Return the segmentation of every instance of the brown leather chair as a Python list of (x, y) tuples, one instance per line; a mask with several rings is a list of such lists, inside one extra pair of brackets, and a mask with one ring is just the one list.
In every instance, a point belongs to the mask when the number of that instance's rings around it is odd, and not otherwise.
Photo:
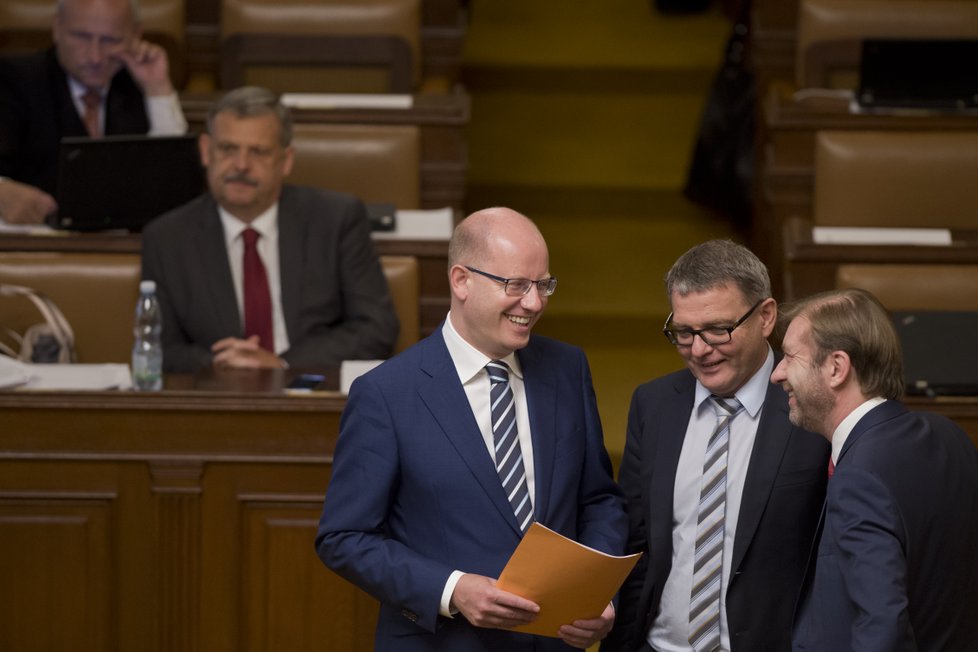
[(289, 182), (348, 192), (369, 203), (392, 203), (399, 209), (420, 208), (421, 177), (420, 170), (421, 153), (420, 130), (417, 126), (399, 125), (302, 124), (295, 124), (293, 142), (296, 150), (295, 163)]
[(978, 200), (978, 132), (824, 131), (816, 134), (813, 209), (813, 223), (817, 226), (930, 227), (975, 229)]
[[(126, 363), (130, 362), (133, 333), (133, 320), (141, 272), (139, 255), (126, 253), (52, 252), (0, 252), (0, 283), (31, 287), (49, 297), (60, 309), (74, 330), (78, 363)], [(389, 286), (396, 313), (401, 325), (395, 351), (399, 352), (419, 340), (419, 283), (418, 260), (413, 256), (382, 256), (380, 260)], [(34, 306), (24, 297), (0, 297), (0, 328), (9, 328), (20, 334), (43, 319)]]
[[(74, 330), (77, 359), (79, 363), (126, 363), (130, 362), (133, 337), (133, 320), (141, 271), (138, 254), (118, 253), (0, 252), (0, 282), (30, 287), (49, 297), (60, 309)], [(21, 297), (13, 298), (0, 297), (0, 326), (22, 333), (30, 326), (44, 320), (30, 302)]]
[[(51, 32), (56, 2), (52, 0), (4, 0), (0, 5), (0, 54), (4, 55), (30, 52), (47, 48), (52, 44)], [(145, 38), (164, 47), (168, 53), (171, 78), (176, 89), (182, 88), (188, 78), (185, 36), (185, 8), (183, 0), (139, 0), (140, 16)]]
[(279, 92), (410, 92), (419, 84), (421, 67), (420, 28), (420, 0), (221, 0), (221, 88), (230, 89), (244, 85), (260, 85)]
[(942, 310), (978, 311), (978, 265), (904, 264), (843, 264), (838, 267), (836, 273), (836, 288), (858, 287), (872, 292), (889, 311)]
[(400, 323), (400, 329), (394, 350), (395, 355), (418, 341), (420, 335), (419, 280), (418, 262), (415, 256), (390, 256), (380, 256), (380, 261), (386, 278), (396, 314)]
[(858, 78), (861, 40), (867, 38), (978, 38), (978, 2), (949, 0), (800, 0), (796, 45), (796, 83), (799, 88), (855, 88)]

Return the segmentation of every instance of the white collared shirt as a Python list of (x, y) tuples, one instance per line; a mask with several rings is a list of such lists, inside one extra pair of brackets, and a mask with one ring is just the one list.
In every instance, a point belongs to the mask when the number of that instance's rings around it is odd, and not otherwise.
[(859, 420), (875, 407), (886, 401), (884, 397), (875, 397), (867, 400), (852, 411), (837, 427), (833, 433), (831, 441), (832, 447), (831, 457), (833, 465), (837, 463), (839, 455), (844, 445), (855, 426)]
[(290, 345), (285, 323), (281, 299), (281, 275), (280, 271), (276, 203), (249, 224), (241, 221), (219, 206), (218, 211), (222, 222), (227, 250), (239, 313), (243, 328), (244, 313), (243, 262), (244, 245), (242, 235), (243, 231), (250, 226), (260, 234), (256, 246), (267, 274), (272, 305), (273, 335), (275, 346), (274, 353), (279, 355), (288, 350)]
[[(491, 424), (490, 383), (485, 366), (492, 360), (464, 340), (453, 326), (450, 312), (442, 329), (442, 334), (486, 446), (488, 454), (495, 464), (494, 442)], [(514, 395), (519, 442), (521, 447), (528, 489), (531, 503), (535, 503), (535, 482), (532, 441), (523, 376), (519, 361), (514, 352), (502, 359), (510, 368), (510, 386)], [(440, 606), (440, 614), (449, 617), (453, 615), (450, 611), (450, 600), (458, 581), (464, 573), (456, 569), (450, 576), (443, 591)]]
[[(687, 428), (677, 468), (673, 497), (672, 567), (663, 589), (659, 611), (647, 636), (648, 643), (661, 652), (687, 652), (691, 650), (688, 640), (690, 596), (692, 584), (696, 533), (703, 464), (708, 441), (717, 423), (716, 413), (709, 398), (712, 393), (697, 381), (693, 408)], [(721, 648), (729, 651), (730, 645), (726, 617), (726, 592), (731, 571), (734, 542), (744, 487), (757, 430), (774, 365), (773, 351), (769, 348), (767, 358), (760, 368), (734, 395), (745, 408), (731, 420), (727, 464), (727, 491), (725, 512), (720, 615)]]
[[(188, 125), (182, 110), (177, 93), (164, 96), (143, 96), (149, 125), (148, 136), (180, 135), (187, 133)], [(72, 77), (68, 77), (70, 93), (79, 116), (85, 116), (85, 106), (82, 97), (89, 90)], [(100, 134), (105, 132), (105, 103), (107, 88), (102, 88), (101, 93), (101, 99), (99, 113)]]

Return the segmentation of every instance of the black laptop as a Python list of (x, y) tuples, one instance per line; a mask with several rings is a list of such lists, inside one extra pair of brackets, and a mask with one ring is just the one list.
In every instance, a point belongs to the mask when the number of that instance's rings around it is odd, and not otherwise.
[(64, 229), (83, 231), (104, 230), (122, 230), (139, 232), (145, 224), (161, 214), (185, 203), (202, 193), (205, 188), (205, 176), (199, 157), (196, 135), (158, 137), (142, 136), (109, 136), (102, 138), (65, 138), (61, 141), (57, 197), (58, 209), (55, 226)]
[(947, 395), (978, 395), (978, 312), (932, 311), (915, 311), (911, 312), (893, 312), (892, 316), (903, 347), (905, 376), (908, 394), (936, 396)]
[(862, 42), (859, 85), (855, 99), (860, 108), (866, 110), (918, 109), (938, 111), (978, 111), (978, 40), (936, 39), (869, 39)]

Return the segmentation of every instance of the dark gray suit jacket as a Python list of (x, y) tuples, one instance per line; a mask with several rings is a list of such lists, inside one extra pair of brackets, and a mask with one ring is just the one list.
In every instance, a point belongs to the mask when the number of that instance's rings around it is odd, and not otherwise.
[(829, 481), (822, 529), (800, 604), (793, 637), (794, 649), (820, 652), (825, 650), (966, 652), (978, 648), (978, 451), (963, 431), (944, 417), (921, 412), (908, 412), (899, 402), (887, 401), (868, 412), (855, 426), (840, 452), (834, 476)]
[[(726, 600), (732, 652), (776, 651), (789, 649), (793, 604), (803, 580), (807, 559), (824, 496), (830, 447), (825, 437), (794, 427), (788, 420), (787, 396), (780, 386), (769, 386), (755, 440), (742, 497)], [(658, 611), (664, 584), (671, 570), (672, 550), (673, 493), (678, 463), (694, 400), (696, 378), (686, 369), (643, 384), (634, 393), (629, 414), (627, 440), (618, 480), (627, 498), (630, 523), (628, 553), (642, 551), (646, 553), (621, 590), (615, 627), (601, 649), (631, 652), (640, 648)]]
[[(68, 136), (86, 136), (87, 132), (71, 98), (66, 75), (57, 60), (54, 49), (34, 54), (0, 60), (0, 175), (34, 186), (56, 196), (59, 147), (61, 138)], [(106, 100), (105, 134), (146, 134), (150, 128), (143, 93), (124, 68), (112, 78)]]
[[(333, 366), (346, 359), (375, 359), (389, 356), (399, 329), (383, 273), (370, 238), (370, 228), (364, 204), (351, 195), (305, 187), (285, 185), (279, 202), (278, 219), (282, 307), (291, 348), (281, 356), (294, 368), (319, 368)], [(164, 321), (164, 370), (168, 372), (191, 372), (211, 365), (211, 344), (227, 336), (243, 337), (242, 319), (239, 314), (218, 206), (209, 193), (152, 221), (143, 232), (143, 278), (156, 280)]]

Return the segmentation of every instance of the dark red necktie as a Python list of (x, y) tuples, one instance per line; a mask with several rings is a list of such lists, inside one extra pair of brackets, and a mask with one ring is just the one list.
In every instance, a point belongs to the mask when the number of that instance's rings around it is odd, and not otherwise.
[(244, 243), (243, 266), (244, 322), (245, 337), (259, 336), (260, 346), (266, 350), (274, 352), (271, 299), (267, 274), (256, 246), (260, 234), (252, 228), (246, 228), (242, 234)]
[(830, 478), (834, 475), (835, 469), (835, 465), (834, 461), (833, 461), (830, 456), (827, 473), (828, 478)]
[(97, 138), (101, 135), (101, 131), (99, 117), (101, 101), (101, 96), (97, 91), (89, 90), (81, 96), (84, 107), (83, 121), (89, 136), (93, 138)]

